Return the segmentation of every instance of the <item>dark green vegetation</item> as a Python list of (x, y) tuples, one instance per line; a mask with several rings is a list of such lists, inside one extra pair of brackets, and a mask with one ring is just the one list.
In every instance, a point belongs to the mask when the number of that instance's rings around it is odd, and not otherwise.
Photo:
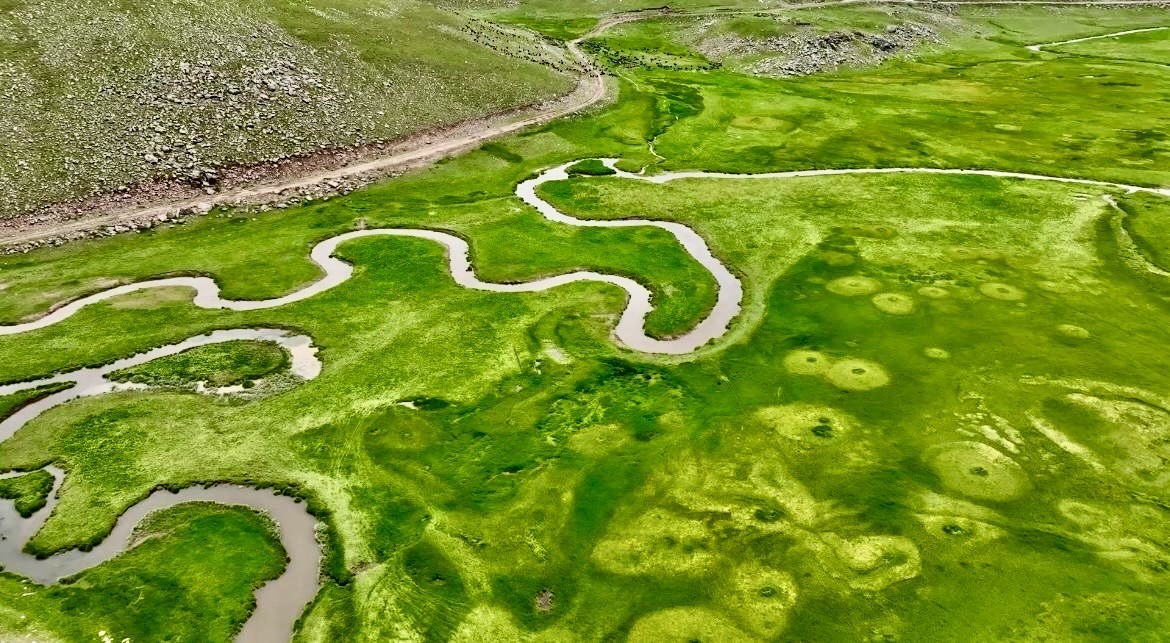
[(15, 508), (21, 516), (27, 518), (45, 506), (48, 495), (52, 489), (54, 480), (52, 474), (47, 471), (36, 471), (21, 475), (0, 480), (0, 498), (14, 501)]
[(1151, 263), (1164, 270), (1170, 270), (1170, 205), (1165, 200), (1143, 196), (1136, 196), (1127, 200), (1120, 206), (1125, 213), (1124, 225), (1139, 249)]
[(615, 171), (605, 165), (601, 161), (594, 159), (588, 159), (579, 162), (568, 168), (568, 171), (571, 176), (603, 176), (615, 174)]
[(0, 610), (0, 625), (10, 637), (73, 640), (125, 640), (166, 640), (187, 641), (230, 640), (246, 619), (254, 602), (252, 591), (257, 586), (281, 573), (284, 563), (280, 545), (268, 520), (242, 508), (190, 503), (152, 515), (139, 528), (140, 544), (123, 556), (52, 587), (41, 587), (7, 574), (0, 574), (0, 590), (6, 598)]
[[(219, 327), (288, 327), (313, 337), (325, 366), (319, 378), (277, 395), (234, 406), (179, 392), (119, 394), (76, 401), (49, 412), (0, 445), (0, 468), (30, 468), (55, 460), (69, 471), (56, 513), (33, 542), (42, 551), (88, 542), (153, 487), (217, 480), (298, 486), (329, 510), (338, 564), (299, 628), (302, 640), (515, 640), (531, 633), (552, 639), (1055, 640), (1155, 639), (1170, 626), (1170, 509), (1170, 373), (1165, 370), (1170, 283), (1124, 259), (1116, 216), (1151, 262), (1165, 252), (1167, 199), (1090, 187), (967, 176), (855, 175), (760, 181), (697, 179), (654, 185), (606, 176), (591, 162), (544, 193), (566, 213), (588, 218), (643, 217), (687, 222), (745, 283), (745, 309), (724, 339), (689, 359), (659, 359), (615, 348), (608, 334), (623, 303), (620, 290), (584, 283), (526, 296), (464, 290), (451, 282), (440, 247), (415, 239), (369, 238), (340, 247), (356, 276), (337, 288), (294, 305), (246, 313), (195, 309), (186, 291), (138, 293), (86, 309), (60, 325), (0, 339), (4, 380), (107, 361)], [(361, 224), (446, 229), (469, 239), (482, 278), (509, 282), (583, 268), (633, 275), (655, 292), (654, 333), (678, 333), (703, 316), (714, 297), (712, 279), (659, 230), (575, 228), (546, 222), (512, 195), (515, 184), (542, 168), (586, 157), (622, 157), (622, 167), (756, 172), (831, 167), (928, 166), (992, 168), (1154, 185), (1170, 185), (1170, 114), (1161, 108), (1170, 83), (1164, 69), (1119, 59), (1028, 52), (1023, 45), (1161, 24), (1163, 11), (973, 8), (958, 13), (951, 43), (867, 69), (788, 80), (642, 64), (619, 68), (620, 100), (602, 111), (548, 126), (349, 196), (271, 216), (233, 212), (177, 227), (0, 259), (0, 318), (11, 322), (112, 283), (177, 272), (214, 274), (228, 297), (265, 298), (287, 293), (318, 276), (306, 255), (314, 243)], [(227, 567), (231, 555), (267, 551), (261, 543), (204, 550), (166, 580), (147, 546), (199, 547), (211, 537), (177, 530), (91, 572), (91, 587), (120, 591), (122, 575), (144, 574), (138, 615), (161, 628), (140, 637), (183, 636), (187, 622), (173, 615), (218, 573), (241, 588), (270, 572), (264, 565)], [(0, 590), (7, 628), (21, 633), (21, 620), (95, 632), (106, 617), (101, 605), (62, 614), (67, 600), (47, 589), (31, 608), (14, 581)], [(606, 45), (684, 54), (685, 19), (621, 26)], [(221, 599), (229, 612), (248, 604), (243, 592)]]
[(233, 341), (191, 349), (170, 357), (163, 358), (129, 369), (111, 374), (107, 379), (147, 384), (155, 386), (184, 386), (203, 381), (208, 387), (223, 387), (237, 385), (249, 386), (258, 379), (286, 369), (289, 363), (289, 357), (281, 347), (273, 343), (252, 341)]

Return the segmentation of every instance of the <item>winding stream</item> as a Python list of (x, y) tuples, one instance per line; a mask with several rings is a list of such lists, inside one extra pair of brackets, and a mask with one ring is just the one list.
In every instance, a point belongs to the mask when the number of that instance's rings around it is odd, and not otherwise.
[(7, 440), (21, 427), (46, 411), (74, 399), (125, 390), (139, 390), (149, 388), (141, 384), (117, 382), (105, 378), (111, 373), (144, 364), (163, 357), (174, 355), (196, 347), (239, 340), (267, 341), (278, 344), (288, 352), (291, 358), (290, 369), (294, 375), (306, 380), (316, 378), (321, 373), (321, 364), (316, 355), (317, 350), (309, 337), (277, 329), (236, 329), (215, 331), (205, 335), (196, 336), (175, 344), (161, 347), (98, 367), (80, 369), (45, 378), (0, 386), (0, 397), (52, 384), (73, 383), (72, 387), (47, 396), (21, 408), (0, 423), (0, 442)]
[[(453, 279), (466, 288), (503, 293), (537, 292), (580, 281), (609, 283), (625, 290), (629, 299), (613, 331), (614, 339), (635, 352), (685, 355), (726, 334), (744, 299), (742, 283), (716, 258), (703, 238), (682, 223), (641, 219), (611, 220), (580, 220), (563, 213), (537, 195), (543, 183), (568, 179), (572, 161), (547, 170), (517, 186), (516, 195), (551, 221), (580, 227), (658, 227), (672, 234), (684, 249), (711, 273), (718, 286), (717, 301), (707, 317), (682, 336), (663, 340), (649, 337), (644, 330), (646, 316), (654, 309), (650, 290), (631, 278), (583, 270), (516, 284), (485, 283), (475, 275), (466, 241), (448, 233), (415, 229), (379, 229), (348, 232), (323, 241), (314, 247), (309, 256), (325, 273), (318, 281), (284, 296), (265, 300), (224, 300), (215, 281), (206, 277), (184, 277), (148, 280), (120, 286), (68, 302), (32, 322), (0, 326), (0, 335), (12, 335), (44, 328), (65, 320), (91, 304), (150, 288), (184, 287), (194, 289), (193, 304), (201, 308), (246, 311), (275, 308), (315, 296), (350, 279), (354, 267), (333, 255), (341, 244), (354, 239), (377, 236), (414, 237), (444, 245)], [(55, 509), (65, 472), (49, 465), (55, 481), (46, 506), (28, 519), (20, 518), (11, 502), (0, 501), (0, 563), (6, 569), (45, 584), (54, 583), (108, 560), (136, 545), (134, 530), (149, 513), (188, 502), (201, 501), (248, 507), (269, 514), (275, 521), (290, 562), (282, 575), (256, 591), (257, 607), (239, 634), (239, 641), (290, 640), (296, 620), (318, 591), (322, 549), (316, 538), (317, 522), (300, 503), (268, 491), (232, 485), (187, 488), (177, 493), (158, 490), (120, 516), (111, 534), (91, 551), (70, 550), (41, 561), (23, 552), (24, 545), (38, 532)], [(73, 386), (24, 407), (0, 423), (0, 443), (37, 416), (72, 399), (146, 387), (136, 384), (113, 382), (105, 377), (111, 373), (200, 346), (241, 339), (277, 342), (292, 355), (291, 372), (307, 381), (322, 372), (311, 338), (275, 329), (241, 329), (218, 331), (159, 348), (100, 367), (82, 369), (37, 380), (0, 386), (0, 396), (51, 384), (72, 382)], [(812, 170), (751, 174), (684, 171), (645, 176), (617, 169), (617, 159), (599, 159), (620, 178), (661, 184), (682, 179), (768, 179), (867, 174), (953, 174), (1055, 182), (1170, 196), (1170, 188), (1154, 188), (1103, 181), (981, 169), (879, 168)], [(1088, 40), (1168, 29), (1159, 27), (1030, 46), (1030, 51)], [(24, 472), (10, 472), (0, 478), (13, 477)]]
[[(58, 553), (44, 560), (23, 552), (23, 547), (41, 528), (55, 509), (66, 472), (54, 466), (45, 467), (55, 480), (44, 507), (27, 519), (20, 517), (13, 502), (0, 501), (0, 561), (5, 571), (20, 574), (42, 584), (53, 584), (104, 562), (136, 545), (135, 529), (149, 513), (189, 502), (208, 502), (249, 507), (269, 515), (278, 527), (280, 542), (290, 559), (282, 575), (256, 590), (257, 607), (238, 634), (239, 641), (256, 642), (291, 639), (294, 621), (318, 591), (322, 549), (316, 538), (317, 522), (297, 500), (265, 490), (225, 484), (208, 487), (188, 487), (176, 493), (158, 489), (119, 517), (111, 533), (89, 552), (76, 549)], [(0, 442), (8, 439), (25, 424), (50, 409), (74, 399), (118, 391), (147, 389), (144, 385), (114, 382), (106, 378), (108, 374), (197, 347), (237, 340), (274, 341), (291, 354), (290, 372), (305, 380), (316, 378), (322, 370), (311, 338), (276, 329), (237, 329), (211, 332), (98, 367), (82, 369), (38, 380), (0, 386), (2, 396), (50, 384), (73, 383), (72, 387), (25, 406), (0, 423)], [(27, 472), (0, 473), (0, 478), (15, 477)]]
[(500, 293), (540, 292), (571, 283), (587, 281), (612, 284), (626, 291), (628, 302), (613, 332), (614, 336), (621, 344), (639, 352), (662, 354), (686, 354), (724, 334), (739, 309), (743, 288), (737, 278), (712, 254), (705, 241), (689, 227), (679, 223), (644, 220), (580, 220), (561, 213), (536, 195), (536, 189), (543, 183), (569, 178), (566, 169), (575, 163), (570, 162), (543, 172), (537, 177), (519, 184), (516, 190), (517, 195), (552, 221), (582, 227), (620, 227), (655, 226), (669, 231), (695, 259), (711, 272), (719, 287), (716, 305), (706, 319), (682, 336), (667, 340), (654, 339), (644, 332), (645, 318), (653, 308), (651, 291), (636, 281), (626, 277), (589, 271), (578, 271), (521, 283), (491, 283), (478, 278), (471, 263), (469, 243), (457, 236), (437, 231), (417, 229), (372, 229), (343, 233), (318, 243), (310, 252), (310, 258), (325, 274), (313, 283), (281, 297), (263, 300), (230, 300), (220, 297), (220, 286), (209, 277), (182, 277), (148, 280), (115, 287), (72, 301), (31, 322), (0, 326), (0, 335), (18, 334), (51, 326), (72, 316), (87, 306), (116, 297), (147, 289), (177, 287), (192, 288), (195, 292), (193, 303), (200, 308), (250, 311), (278, 307), (310, 298), (347, 281), (353, 275), (353, 266), (334, 256), (339, 245), (355, 239), (382, 236), (421, 238), (439, 243), (446, 248), (450, 272), (456, 283), (467, 288)]
[[(625, 227), (654, 226), (670, 232), (693, 258), (708, 270), (718, 285), (717, 302), (706, 318), (680, 337), (666, 340), (653, 339), (644, 332), (645, 318), (653, 308), (650, 290), (631, 278), (589, 271), (578, 271), (521, 283), (495, 283), (479, 280), (471, 264), (468, 243), (455, 235), (431, 230), (388, 228), (347, 232), (322, 241), (311, 250), (310, 259), (322, 269), (325, 275), (311, 284), (281, 297), (263, 300), (229, 300), (221, 297), (219, 285), (209, 277), (182, 277), (148, 280), (115, 287), (69, 302), (30, 322), (0, 326), (0, 335), (13, 335), (47, 327), (69, 318), (87, 306), (122, 295), (153, 288), (186, 287), (195, 290), (193, 304), (201, 308), (246, 311), (274, 308), (307, 299), (346, 282), (354, 273), (351, 265), (333, 255), (340, 245), (354, 239), (381, 236), (411, 237), (433, 241), (446, 247), (452, 279), (466, 288), (502, 293), (540, 292), (574, 282), (591, 281), (615, 285), (626, 291), (629, 300), (612, 334), (620, 343), (633, 350), (654, 354), (686, 354), (723, 335), (740, 309), (743, 294), (742, 283), (713, 254), (703, 237), (682, 223), (641, 219), (583, 220), (562, 213), (536, 193), (541, 184), (570, 178), (567, 169), (579, 161), (572, 161), (547, 170), (517, 186), (516, 195), (551, 221), (579, 227)], [(661, 184), (684, 179), (774, 180), (807, 177), (886, 174), (971, 175), (1022, 180), (1033, 180), (1116, 189), (1131, 193), (1142, 192), (1170, 197), (1170, 188), (1158, 188), (1087, 179), (981, 169), (912, 168), (871, 168), (804, 170), (753, 174), (683, 171), (651, 175), (637, 174), (618, 169), (614, 158), (599, 159), (620, 178)]]
[[(340, 245), (354, 239), (381, 236), (422, 238), (445, 246), (450, 270), (455, 282), (467, 288), (503, 293), (537, 292), (580, 281), (609, 283), (625, 290), (629, 299), (613, 332), (615, 339), (630, 349), (646, 353), (688, 354), (726, 333), (742, 302), (744, 288), (734, 274), (714, 256), (704, 238), (682, 223), (642, 219), (581, 220), (561, 212), (538, 195), (540, 185), (569, 178), (568, 169), (579, 161), (572, 161), (547, 170), (517, 185), (516, 195), (550, 221), (581, 227), (658, 227), (672, 234), (684, 249), (711, 273), (719, 288), (716, 303), (706, 318), (680, 337), (662, 340), (649, 337), (644, 331), (645, 318), (653, 308), (650, 290), (631, 278), (589, 271), (578, 271), (522, 283), (502, 284), (482, 281), (476, 276), (466, 241), (448, 233), (417, 229), (376, 229), (347, 232), (321, 242), (312, 249), (310, 257), (325, 273), (318, 281), (284, 296), (265, 300), (224, 300), (215, 281), (204, 276), (155, 279), (119, 286), (72, 301), (35, 320), (20, 324), (0, 326), (0, 335), (15, 335), (59, 323), (91, 304), (149, 288), (186, 287), (195, 290), (194, 305), (204, 308), (246, 311), (273, 308), (308, 299), (350, 279), (354, 267), (333, 255)], [(295, 621), (319, 588), (320, 546), (315, 537), (317, 522), (299, 503), (267, 491), (231, 485), (184, 489), (180, 492), (157, 491), (122, 515), (109, 537), (91, 551), (70, 550), (40, 561), (22, 551), (22, 547), (43, 525), (55, 507), (64, 471), (50, 467), (56, 481), (47, 506), (26, 521), (19, 518), (10, 502), (0, 502), (0, 565), (42, 583), (53, 583), (105, 561), (134, 546), (134, 528), (153, 511), (196, 500), (251, 507), (272, 516), (279, 526), (280, 537), (290, 561), (283, 575), (256, 591), (257, 607), (239, 634), (240, 641), (289, 640)], [(113, 382), (106, 375), (199, 346), (242, 339), (277, 342), (292, 355), (291, 371), (303, 379), (314, 379), (322, 369), (310, 338), (275, 329), (237, 329), (217, 331), (136, 355), (99, 367), (82, 369), (37, 380), (0, 386), (0, 396), (51, 384), (72, 382), (73, 386), (24, 407), (0, 423), (0, 443), (43, 412), (74, 399), (124, 390), (146, 388), (138, 384)], [(682, 171), (651, 175), (637, 174), (617, 169), (618, 158), (597, 159), (614, 171), (617, 178), (661, 184), (682, 179), (768, 179), (867, 174), (912, 174), (975, 175), (1011, 179), (1048, 181), (1170, 196), (1170, 190), (1094, 180), (979, 169), (885, 168), (810, 170), (753, 174)]]

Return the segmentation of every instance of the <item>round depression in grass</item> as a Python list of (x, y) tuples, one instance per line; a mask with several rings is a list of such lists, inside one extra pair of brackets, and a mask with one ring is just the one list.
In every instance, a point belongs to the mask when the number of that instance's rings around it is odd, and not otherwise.
[(919, 295), (932, 299), (941, 299), (950, 295), (949, 291), (943, 288), (936, 286), (923, 286), (917, 290)]
[(853, 432), (856, 422), (852, 417), (832, 407), (802, 403), (764, 407), (756, 412), (756, 418), (782, 436), (794, 440), (815, 444), (832, 442), (841, 439)]
[(731, 573), (727, 583), (728, 587), (718, 595), (719, 601), (754, 633), (770, 640), (783, 632), (788, 620), (789, 612), (797, 602), (797, 586), (792, 576), (786, 571), (766, 567), (753, 561), (741, 564)]
[(965, 441), (943, 445), (937, 448), (930, 460), (930, 466), (948, 489), (972, 498), (1000, 502), (1012, 500), (1023, 494), (1030, 486), (1026, 473), (1015, 461), (992, 447), (978, 442)]

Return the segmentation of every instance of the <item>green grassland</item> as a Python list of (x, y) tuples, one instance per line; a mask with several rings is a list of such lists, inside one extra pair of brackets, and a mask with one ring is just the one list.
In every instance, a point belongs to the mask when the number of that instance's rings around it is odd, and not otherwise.
[(1143, 197), (1133, 197), (1120, 204), (1126, 215), (1123, 222), (1138, 248), (1150, 262), (1163, 269), (1170, 269), (1170, 207), (1160, 199), (1151, 199)]
[(25, 474), (0, 480), (0, 499), (12, 500), (17, 511), (22, 517), (28, 517), (35, 513), (45, 506), (48, 495), (52, 489), (54, 479), (51, 473), (44, 471), (36, 471)]
[(62, 384), (53, 384), (37, 387), (9, 395), (5, 396), (0, 396), (0, 418), (8, 416), (15, 412), (26, 405), (36, 401), (50, 394), (70, 388), (71, 384), (66, 383)]
[(278, 372), (289, 367), (289, 357), (278, 345), (268, 342), (244, 341), (233, 341), (191, 349), (173, 356), (158, 359), (139, 366), (113, 373), (108, 378), (113, 380), (140, 383), (155, 386), (183, 386), (203, 381), (208, 387), (224, 387), (238, 385), (249, 385), (261, 378)]
[[(56, 464), (68, 471), (55, 513), (29, 547), (40, 554), (93, 542), (152, 488), (215, 481), (297, 488), (323, 510), (331, 559), (322, 590), (298, 626), (298, 640), (1156, 640), (1170, 625), (1164, 599), (1170, 580), (1170, 376), (1165, 367), (1170, 282), (1125, 257), (1123, 231), (1146, 261), (1166, 267), (1168, 199), (1103, 188), (974, 176), (846, 175), (779, 180), (691, 179), (656, 185), (606, 175), (593, 161), (542, 191), (561, 211), (583, 218), (650, 218), (688, 223), (745, 285), (745, 307), (725, 337), (691, 357), (664, 359), (624, 350), (608, 334), (624, 302), (617, 288), (583, 283), (521, 296), (462, 289), (449, 278), (441, 247), (415, 238), (366, 238), (339, 247), (356, 274), (342, 285), (302, 302), (252, 313), (197, 309), (185, 289), (146, 292), (115, 298), (42, 330), (0, 338), (1, 380), (15, 381), (116, 359), (213, 329), (253, 326), (294, 329), (312, 337), (325, 367), (319, 377), (273, 395), (232, 404), (176, 390), (119, 393), (73, 401), (42, 415), (0, 445), (0, 471)], [(691, 56), (686, 17), (623, 25), (605, 36), (620, 98), (602, 110), (541, 127), (351, 195), (270, 215), (228, 210), (186, 224), (0, 258), (0, 319), (12, 323), (110, 285), (166, 274), (211, 274), (231, 298), (278, 297), (320, 276), (306, 255), (316, 242), (356, 227), (424, 227), (465, 237), (484, 280), (519, 281), (583, 268), (632, 276), (655, 293), (649, 332), (666, 337), (689, 329), (714, 302), (715, 284), (707, 273), (662, 230), (578, 228), (547, 222), (512, 195), (515, 184), (543, 168), (583, 158), (620, 157), (626, 169), (748, 171), (887, 166), (985, 168), (1170, 186), (1170, 114), (1159, 107), (1170, 87), (1164, 68), (1131, 62), (1160, 41), (1136, 39), (1125, 57), (1027, 51), (1023, 45), (1161, 24), (1158, 10), (963, 8), (950, 40), (874, 67), (789, 79), (755, 77), (731, 69), (683, 70), (652, 57), (627, 65), (635, 50)], [(227, 639), (246, 613), (249, 587), (278, 573), (279, 554), (262, 520), (242, 510), (194, 506), (161, 515), (156, 537), (66, 585), (34, 590), (16, 578), (0, 578), (0, 632), (79, 639), (101, 630), (136, 639)], [(277, 369), (270, 351), (229, 346), (182, 355), (138, 369), (150, 377), (241, 379)], [(548, 21), (597, 17), (593, 5), (545, 2), (504, 9)], [(719, 19), (718, 30), (759, 30), (736, 17)], [(834, 30), (851, 18), (838, 7), (825, 20)], [(855, 23), (873, 22), (873, 9), (859, 8)]]
[(111, 640), (229, 640), (246, 619), (254, 603), (252, 588), (279, 575), (285, 563), (270, 521), (243, 508), (190, 503), (149, 516), (140, 527), (141, 544), (123, 556), (52, 587), (38, 586), (9, 574), (0, 574), (0, 592), (6, 597), (0, 609), (0, 627), (11, 637), (38, 640), (101, 640), (104, 634)]

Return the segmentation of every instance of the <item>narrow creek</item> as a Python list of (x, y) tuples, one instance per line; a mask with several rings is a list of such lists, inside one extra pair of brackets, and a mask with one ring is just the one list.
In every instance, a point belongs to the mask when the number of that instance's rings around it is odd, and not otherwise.
[[(52, 465), (44, 468), (55, 478), (45, 506), (27, 519), (20, 517), (13, 502), (0, 500), (0, 565), (6, 571), (19, 574), (41, 584), (54, 584), (116, 557), (136, 544), (135, 530), (144, 518), (154, 512), (190, 502), (205, 502), (244, 506), (268, 515), (277, 526), (279, 537), (289, 561), (281, 576), (256, 590), (257, 606), (236, 639), (247, 643), (290, 640), (296, 619), (319, 590), (322, 549), (317, 539), (318, 522), (297, 500), (266, 490), (227, 484), (186, 488), (176, 493), (158, 489), (120, 516), (110, 534), (88, 552), (77, 549), (60, 552), (43, 560), (24, 552), (24, 545), (36, 534), (55, 511), (66, 472)], [(239, 340), (276, 342), (290, 354), (290, 372), (306, 381), (317, 377), (322, 370), (311, 338), (277, 329), (236, 329), (216, 331), (145, 352), (100, 367), (81, 369), (38, 380), (0, 386), (0, 396), (53, 384), (72, 383), (71, 387), (23, 407), (0, 423), (0, 442), (8, 439), (27, 423), (50, 409), (75, 399), (125, 390), (143, 390), (146, 386), (110, 381), (106, 375), (200, 346)], [(16, 477), (28, 472), (18, 471), (0, 474), (0, 478)]]
[[(717, 301), (706, 317), (687, 333), (671, 339), (656, 339), (645, 334), (645, 318), (653, 309), (651, 290), (631, 278), (589, 271), (577, 271), (527, 282), (505, 284), (485, 282), (476, 277), (467, 242), (448, 233), (415, 229), (376, 229), (347, 232), (321, 242), (312, 249), (310, 257), (325, 273), (318, 281), (281, 297), (264, 300), (228, 300), (220, 297), (220, 287), (209, 277), (186, 277), (148, 280), (120, 286), (68, 302), (32, 322), (0, 326), (0, 335), (12, 335), (44, 328), (64, 320), (92, 304), (147, 288), (186, 287), (195, 290), (194, 305), (202, 308), (244, 311), (273, 308), (310, 298), (349, 280), (354, 267), (333, 255), (340, 245), (354, 239), (381, 236), (414, 237), (444, 245), (453, 279), (463, 287), (501, 293), (539, 292), (574, 282), (589, 281), (612, 284), (626, 291), (629, 299), (613, 331), (614, 339), (631, 350), (655, 354), (687, 355), (725, 334), (742, 306), (743, 286), (736, 276), (714, 255), (705, 240), (691, 228), (681, 223), (643, 219), (583, 220), (564, 214), (539, 196), (538, 189), (544, 183), (568, 179), (572, 161), (547, 170), (517, 186), (516, 195), (551, 221), (580, 227), (658, 227), (672, 234), (689, 254), (708, 270), (718, 285)], [(239, 634), (239, 641), (289, 640), (297, 618), (318, 591), (322, 549), (316, 538), (317, 522), (299, 502), (267, 491), (231, 485), (186, 488), (178, 493), (158, 490), (120, 516), (112, 533), (92, 551), (70, 550), (41, 561), (23, 552), (23, 548), (52, 514), (66, 472), (48, 466), (56, 480), (47, 506), (28, 519), (21, 519), (10, 502), (0, 500), (0, 565), (41, 583), (54, 583), (104, 562), (134, 546), (134, 529), (148, 513), (187, 502), (202, 501), (245, 506), (270, 515), (279, 527), (281, 542), (291, 560), (283, 575), (256, 591), (258, 606)], [(305, 380), (316, 378), (322, 367), (310, 338), (275, 329), (240, 329), (218, 331), (152, 350), (104, 366), (78, 370), (33, 381), (0, 386), (0, 396), (51, 384), (72, 382), (73, 386), (24, 407), (0, 423), (0, 442), (8, 439), (29, 421), (52, 408), (78, 398), (144, 387), (107, 380), (107, 374), (199, 346), (240, 339), (277, 342), (292, 354), (292, 372)], [(913, 168), (874, 168), (800, 171), (759, 174), (684, 172), (644, 175), (618, 170), (617, 159), (600, 159), (618, 178), (661, 183), (684, 179), (775, 179), (856, 174), (963, 174), (1086, 185), (1170, 196), (1170, 189), (1135, 186), (1110, 182), (988, 170)]]

